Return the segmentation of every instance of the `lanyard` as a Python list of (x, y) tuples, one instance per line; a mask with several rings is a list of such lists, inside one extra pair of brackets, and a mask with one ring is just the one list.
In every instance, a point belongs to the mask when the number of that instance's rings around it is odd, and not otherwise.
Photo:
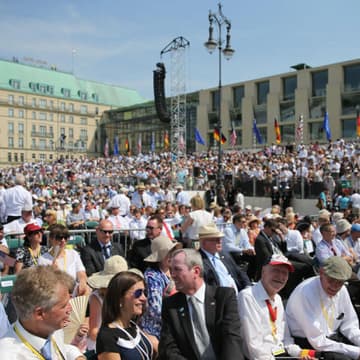
[[(33, 261), (34, 265), (38, 265), (38, 260), (37, 262), (39, 255), (37, 256), (36, 257), (32, 249), (30, 247), (28, 248), (30, 253), (30, 254)], [(40, 250), (39, 253), (40, 255)]]
[(322, 313), (324, 317), (330, 332), (332, 332), (334, 328), (334, 315), (335, 311), (334, 304), (332, 301), (331, 308), (331, 314), (328, 312), (320, 296), (320, 302)]
[(272, 337), (273, 335), (274, 339), (276, 338), (277, 330), (276, 326), (277, 314), (277, 307), (273, 308), (271, 304), (269, 299), (267, 299), (265, 300), (269, 313), (270, 322), (272, 333)]
[(38, 358), (42, 360), (45, 360), (44, 356), (31, 345), (21, 334), (17, 328), (15, 324), (14, 327), (13, 327), (16, 334), (25, 346)]
[[(16, 334), (25, 346), (38, 358), (42, 360), (45, 360), (45, 357), (28, 342), (21, 334), (15, 324), (13, 327), (13, 328)], [(60, 350), (57, 344), (53, 339), (51, 336), (51, 341), (52, 345), (55, 349), (58, 358), (65, 360), (63, 359), (65, 359)]]

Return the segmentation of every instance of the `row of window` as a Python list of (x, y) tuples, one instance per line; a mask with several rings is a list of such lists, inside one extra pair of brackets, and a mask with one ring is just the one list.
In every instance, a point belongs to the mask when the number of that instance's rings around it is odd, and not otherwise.
[[(55, 150), (58, 145), (61, 148), (72, 150), (70, 149), (82, 149), (87, 150), (87, 143), (86, 139), (80, 139), (76, 141), (69, 140), (65, 145), (62, 140), (59, 140), (57, 145), (53, 140), (46, 141), (45, 139), (40, 139), (37, 142), (35, 138), (32, 138), (31, 141), (31, 145), (30, 145), (32, 149), (45, 150)], [(17, 148), (23, 149), (25, 148), (24, 143), (24, 137), (18, 138)], [(14, 137), (8, 137), (8, 148), (14, 148), (15, 144)]]
[[(50, 121), (54, 121), (54, 113), (38, 112), (32, 111), (31, 115), (31, 119), (34, 120), (39, 119), (37, 120)], [(66, 116), (63, 114), (59, 114), (59, 120), (61, 123), (65, 123), (74, 124), (74, 116)], [(13, 108), (9, 108), (8, 111), (8, 117), (11, 118), (15, 117), (15, 111)], [(22, 109), (18, 109), (18, 118), (25, 118), (25, 111)], [(88, 125), (88, 119), (85, 117), (81, 117), (80, 120), (80, 125)]]
[[(73, 103), (69, 103), (61, 102), (60, 103), (58, 107), (54, 105), (54, 100), (52, 100), (32, 98), (31, 102), (31, 106), (33, 107), (48, 108), (54, 110), (58, 110), (71, 112), (75, 112), (76, 109), (74, 104)], [(16, 104), (21, 106), (25, 106), (26, 105), (26, 101), (24, 96), (20, 95), (17, 98), (17, 102), (14, 95), (9, 93), (8, 98), (8, 103), (11, 104)], [(80, 109), (79, 109), (81, 114), (87, 114), (88, 112), (88, 106), (86, 105), (80, 105)], [(96, 108), (97, 113), (98, 112), (98, 108)]]
[[(36, 92), (48, 95), (54, 95), (55, 90), (54, 86), (43, 83), (39, 83), (31, 82), (28, 84), (30, 89), (34, 92)], [(86, 91), (79, 90), (76, 94), (80, 99), (85, 101), (91, 99), (96, 102), (99, 102), (99, 95), (95, 93), (91, 94), (91, 98)], [(15, 89), (19, 90), (21, 87), (21, 81), (17, 79), (10, 79), (9, 82), (10, 86)], [(61, 88), (61, 93), (64, 97), (69, 98), (71, 97), (71, 90), (67, 88)]]
[[(343, 68), (344, 88), (345, 92), (356, 91), (360, 91), (360, 64), (354, 64), (356, 65), (344, 66)], [(311, 72), (312, 86), (312, 97), (322, 97), (326, 95), (326, 87), (328, 83), (328, 69)], [(282, 100), (286, 101), (295, 100), (295, 91), (297, 87), (297, 75), (282, 78)], [(257, 91), (257, 105), (267, 104), (267, 97), (270, 91), (270, 80), (260, 82), (256, 83)], [(245, 88), (243, 84), (232, 89), (233, 103), (233, 108), (241, 108), (242, 99), (245, 97)], [(219, 91), (212, 91), (212, 111), (217, 111), (219, 108)]]

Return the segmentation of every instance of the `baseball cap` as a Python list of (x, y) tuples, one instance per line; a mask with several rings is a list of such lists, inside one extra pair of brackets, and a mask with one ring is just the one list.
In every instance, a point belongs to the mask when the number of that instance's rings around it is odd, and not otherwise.
[(267, 259), (264, 265), (270, 265), (274, 266), (279, 265), (287, 265), (290, 272), (294, 272), (294, 267), (287, 257), (281, 254), (273, 254), (272, 256)]

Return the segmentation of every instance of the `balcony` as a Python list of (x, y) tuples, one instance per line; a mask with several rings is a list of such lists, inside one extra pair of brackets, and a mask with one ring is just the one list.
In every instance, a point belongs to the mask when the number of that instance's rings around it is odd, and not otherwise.
[(33, 137), (48, 138), (54, 138), (54, 133), (50, 132), (31, 132), (31, 136)]

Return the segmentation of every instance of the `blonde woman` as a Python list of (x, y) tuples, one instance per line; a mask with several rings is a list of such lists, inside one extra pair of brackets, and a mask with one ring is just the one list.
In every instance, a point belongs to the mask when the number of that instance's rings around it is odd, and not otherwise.
[(199, 228), (208, 224), (213, 223), (213, 217), (210, 213), (205, 210), (205, 206), (204, 201), (201, 196), (198, 194), (191, 198), (190, 202), (192, 211), (188, 215), (185, 219), (181, 226), (181, 231), (183, 235), (183, 238), (188, 239), (185, 242), (188, 247), (193, 240), (198, 240), (198, 236)]

